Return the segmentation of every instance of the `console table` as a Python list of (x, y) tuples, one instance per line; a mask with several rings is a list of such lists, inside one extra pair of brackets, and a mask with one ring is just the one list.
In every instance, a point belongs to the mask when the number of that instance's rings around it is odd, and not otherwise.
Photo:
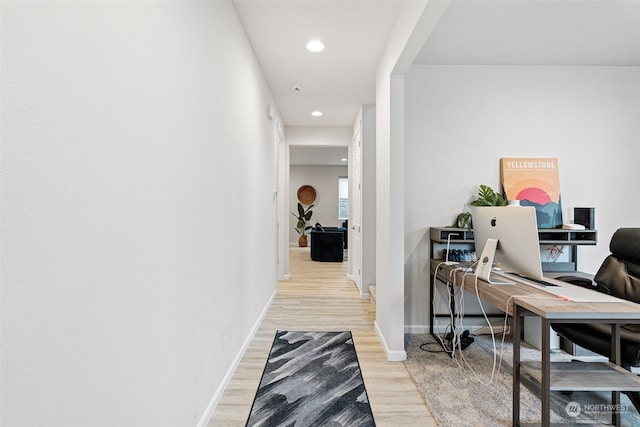
[[(434, 317), (449, 317), (449, 314), (443, 314), (435, 313), (434, 304), (434, 297), (436, 282), (433, 274), (438, 264), (444, 261), (443, 252), (449, 244), (453, 247), (475, 250), (473, 230), (450, 227), (430, 227), (430, 254), (431, 264), (430, 285), (429, 326), (432, 335), (434, 331)], [(577, 247), (581, 245), (595, 245), (597, 241), (597, 231), (592, 230), (538, 229), (540, 245), (566, 245), (570, 246), (569, 261), (561, 262), (542, 262), (543, 272), (575, 272), (577, 261)], [(440, 280), (446, 283), (447, 276), (440, 275)], [(453, 301), (450, 307), (451, 312), (456, 311)], [(467, 317), (479, 317), (479, 314), (467, 314)]]
[[(588, 303), (569, 302), (552, 296), (544, 291), (517, 282), (512, 285), (493, 286), (481, 280), (477, 280), (477, 288), (475, 277), (459, 271), (454, 271), (458, 285), (478, 292), (478, 296), (500, 310), (512, 316), (513, 320), (513, 391), (512, 414), (514, 426), (520, 426), (520, 392), (521, 376), (523, 371), (529, 374), (541, 384), (541, 403), (542, 413), (541, 426), (550, 426), (550, 391), (606, 390), (612, 392), (612, 405), (620, 404), (620, 391), (640, 391), (640, 377), (620, 367), (620, 324), (640, 323), (640, 305), (629, 301)], [(570, 362), (550, 363), (550, 325), (557, 323), (595, 323), (611, 324), (613, 344), (609, 362), (570, 364)], [(542, 362), (521, 362), (520, 355), (521, 335), (523, 331), (523, 318), (532, 315), (540, 317), (542, 322)], [(456, 266), (442, 266), (438, 271), (438, 277), (445, 280)], [(614, 411), (612, 415), (612, 424), (620, 427), (620, 419)], [(432, 259), (431, 266), (432, 274), (440, 262)]]
[[(640, 378), (620, 366), (620, 324), (640, 323), (640, 308), (637, 304), (624, 300), (614, 303), (571, 303), (558, 299), (535, 299), (525, 297), (513, 297), (513, 426), (520, 426), (520, 387), (522, 370), (527, 373), (541, 384), (541, 425), (545, 427), (550, 426), (550, 391), (612, 391), (612, 406), (620, 405), (620, 391), (640, 391)], [(612, 329), (612, 352), (609, 362), (582, 362), (578, 364), (567, 362), (550, 363), (550, 326), (555, 323), (601, 323), (610, 324)], [(542, 321), (542, 362), (521, 362), (520, 357), (521, 336), (523, 328), (523, 319), (524, 315), (538, 315)], [(612, 425), (620, 426), (620, 418), (614, 409), (612, 415)]]

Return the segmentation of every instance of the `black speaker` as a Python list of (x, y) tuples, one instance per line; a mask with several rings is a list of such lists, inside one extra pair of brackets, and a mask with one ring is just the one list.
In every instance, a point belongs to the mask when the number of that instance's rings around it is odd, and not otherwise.
[(584, 225), (586, 229), (591, 230), (595, 230), (595, 208), (591, 207), (590, 208), (582, 207), (574, 207), (574, 223)]

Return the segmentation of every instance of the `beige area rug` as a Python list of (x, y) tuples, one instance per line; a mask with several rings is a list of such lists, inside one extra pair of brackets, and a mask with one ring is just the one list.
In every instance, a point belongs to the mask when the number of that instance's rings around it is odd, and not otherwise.
[[(475, 342), (462, 352), (463, 358), (452, 359), (435, 341), (430, 335), (406, 335), (405, 342), (407, 353), (406, 367), (439, 425), (449, 427), (512, 426), (512, 348), (510, 340), (506, 341), (499, 371), (494, 372), (492, 381), (493, 345), (490, 336), (474, 336)], [(551, 423), (611, 423), (610, 393), (580, 392), (567, 393), (553, 392), (551, 396), (552, 406)], [(540, 422), (539, 386), (527, 377), (523, 377), (521, 392), (521, 423)], [(634, 427), (640, 426), (640, 416), (626, 396), (622, 394), (620, 412), (623, 426)], [(525, 344), (520, 358), (524, 361), (540, 361), (540, 352)], [(571, 361), (571, 356), (565, 353), (553, 354), (552, 361)], [(578, 415), (575, 410), (567, 411), (567, 405), (572, 404), (575, 409), (574, 402), (580, 405)], [(500, 336), (496, 345), (500, 351)], [(423, 347), (431, 352), (422, 350), (420, 346), (425, 343)]]

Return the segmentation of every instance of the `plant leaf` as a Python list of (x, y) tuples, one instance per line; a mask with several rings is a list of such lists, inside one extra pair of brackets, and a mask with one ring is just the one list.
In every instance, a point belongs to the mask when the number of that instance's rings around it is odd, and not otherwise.
[(507, 204), (506, 200), (502, 194), (496, 192), (490, 187), (486, 185), (480, 184), (478, 192), (478, 198), (470, 203), (473, 206), (506, 206)]

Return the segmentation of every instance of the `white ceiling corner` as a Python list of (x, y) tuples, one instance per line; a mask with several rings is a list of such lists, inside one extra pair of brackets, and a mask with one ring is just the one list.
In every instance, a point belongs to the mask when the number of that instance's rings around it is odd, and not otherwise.
[[(290, 0), (276, 1), (234, 0), (234, 4), (252, 46), (272, 91), (285, 124), (289, 126), (353, 126), (360, 105), (375, 103), (375, 76), (376, 68), (401, 1), (395, 0), (364, 1), (352, 0)], [(313, 38), (321, 39), (327, 48), (321, 53), (310, 53), (305, 48), (306, 43)], [(314, 109), (324, 112), (322, 117), (316, 118), (309, 115)], [(291, 90), (294, 85), (301, 85), (304, 91), (297, 93)]]
[[(375, 75), (377, 66), (402, 1), (395, 0), (232, 0), (270, 87), (285, 126), (352, 126), (360, 105), (375, 102)], [(452, 0), (415, 59), (414, 64), (640, 66), (640, 0)], [(313, 38), (320, 38), (327, 46), (323, 52), (314, 54), (305, 50), (306, 43)], [(314, 110), (323, 111), (324, 115), (317, 119), (309, 114)], [(293, 85), (302, 85), (303, 92), (292, 92)]]

